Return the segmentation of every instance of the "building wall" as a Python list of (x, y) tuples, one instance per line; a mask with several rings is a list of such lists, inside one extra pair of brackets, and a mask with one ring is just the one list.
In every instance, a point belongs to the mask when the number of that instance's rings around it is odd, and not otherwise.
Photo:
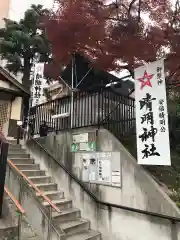
[(0, 87), (3, 88), (17, 91), (17, 88), (8, 82), (6, 81), (2, 81), (0, 78)]
[(17, 127), (16, 129), (17, 123), (17, 121), (21, 119), (21, 115), (22, 99), (21, 97), (17, 97), (13, 100), (15, 101), (7, 100), (0, 100), (0, 127), (2, 127), (4, 135), (10, 137), (16, 137), (17, 133)]
[[(79, 208), (83, 218), (91, 220), (91, 228), (102, 232), (102, 240), (160, 240), (180, 240), (180, 227), (178, 223), (173, 223), (170, 221), (125, 210), (112, 207), (108, 208), (103, 205), (98, 204), (87, 194), (81, 188), (56, 162), (40, 149), (37, 145), (28, 140), (26, 146), (30, 153), (35, 158), (35, 162), (40, 164), (42, 169), (46, 170), (48, 175), (52, 176), (53, 181), (57, 183), (59, 188), (64, 189), (66, 197), (72, 199), (74, 207)], [(92, 184), (86, 185), (100, 200), (119, 205), (163, 214), (171, 216), (180, 216), (180, 212), (175, 204), (147, 172), (137, 164), (135, 160), (116, 138), (104, 129), (98, 130), (97, 143), (99, 151), (119, 151), (121, 155), (122, 186), (117, 188), (109, 186)], [(77, 167), (79, 159), (75, 158), (71, 152), (72, 132), (62, 132), (58, 135), (53, 135), (37, 140), (43, 145), (63, 164), (78, 177), (77, 171)], [(79, 133), (95, 130), (93, 129), (79, 129), (78, 132)]]
[(21, 116), (22, 102), (22, 97), (17, 97), (12, 101), (11, 105), (11, 109), (9, 122), (8, 131), (8, 137), (13, 137), (13, 138), (17, 136), (17, 121), (21, 120)]
[(7, 100), (0, 100), (0, 127), (3, 131), (4, 135), (7, 136), (8, 132), (9, 125), (9, 121), (11, 108), (11, 101)]
[(10, 118), (16, 120), (20, 120), (21, 116), (21, 109), (22, 101), (22, 97), (16, 97), (14, 101), (12, 101), (11, 112)]
[[(5, 95), (1, 96), (0, 105), (0, 125), (3, 129), (5, 136), (14, 137), (16, 137), (17, 133), (16, 126), (18, 120), (20, 120), (21, 116), (22, 101), (22, 97), (13, 97), (13, 95), (11, 94), (7, 94), (4, 92), (3, 94)], [(0, 80), (0, 87), (6, 89), (17, 91), (17, 88), (8, 82)], [(5, 97), (7, 97), (7, 100), (5, 100)]]

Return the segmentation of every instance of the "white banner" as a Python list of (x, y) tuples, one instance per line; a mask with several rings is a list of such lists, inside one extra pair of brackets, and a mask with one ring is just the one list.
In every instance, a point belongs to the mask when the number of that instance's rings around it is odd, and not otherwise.
[(44, 63), (36, 63), (34, 69), (33, 77), (32, 94), (32, 106), (35, 106), (45, 101), (45, 97), (43, 93), (43, 88), (47, 86), (46, 81), (44, 78)]
[(149, 165), (171, 165), (170, 154), (169, 136), (168, 121), (167, 102), (166, 97), (166, 88), (164, 70), (164, 61), (160, 60), (135, 69), (135, 91), (136, 113), (136, 126), (137, 144), (137, 148), (138, 164)]

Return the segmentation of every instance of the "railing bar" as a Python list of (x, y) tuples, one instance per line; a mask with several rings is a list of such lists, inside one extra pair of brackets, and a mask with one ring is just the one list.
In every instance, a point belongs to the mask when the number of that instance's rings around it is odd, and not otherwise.
[(23, 174), (21, 170), (17, 168), (18, 167), (14, 165), (11, 160), (7, 159), (9, 160), (7, 160), (9, 164), (10, 165), (24, 178), (37, 192), (50, 204), (53, 208), (54, 209), (58, 212), (60, 212), (60, 209), (54, 204), (52, 202), (47, 196), (46, 197), (42, 191), (41, 193), (41, 190), (30, 180), (27, 176)]
[(18, 201), (8, 189), (5, 185), (4, 187), (4, 190), (14, 203), (18, 209), (22, 214), (25, 214), (25, 211)]

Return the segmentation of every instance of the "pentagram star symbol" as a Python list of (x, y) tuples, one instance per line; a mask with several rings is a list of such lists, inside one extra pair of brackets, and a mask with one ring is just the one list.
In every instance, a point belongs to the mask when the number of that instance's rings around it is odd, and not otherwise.
[(154, 74), (150, 74), (148, 75), (146, 70), (145, 69), (144, 76), (141, 78), (136, 79), (141, 82), (141, 87), (140, 88), (141, 90), (146, 86), (152, 87), (152, 85), (150, 81), (152, 78)]

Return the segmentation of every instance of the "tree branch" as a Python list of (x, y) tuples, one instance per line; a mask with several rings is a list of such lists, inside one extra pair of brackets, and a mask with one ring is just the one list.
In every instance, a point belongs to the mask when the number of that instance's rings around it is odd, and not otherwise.
[(132, 0), (130, 4), (129, 3), (128, 15), (128, 19), (130, 17), (130, 13), (133, 5), (137, 0)]
[(179, 0), (176, 0), (175, 6), (175, 10), (172, 18), (171, 27), (176, 20), (176, 17), (178, 13), (178, 11), (180, 8)]
[(139, 0), (139, 4), (138, 13), (138, 23), (140, 21), (141, 17), (140, 18), (141, 9), (141, 5), (142, 1), (140, 0)]

